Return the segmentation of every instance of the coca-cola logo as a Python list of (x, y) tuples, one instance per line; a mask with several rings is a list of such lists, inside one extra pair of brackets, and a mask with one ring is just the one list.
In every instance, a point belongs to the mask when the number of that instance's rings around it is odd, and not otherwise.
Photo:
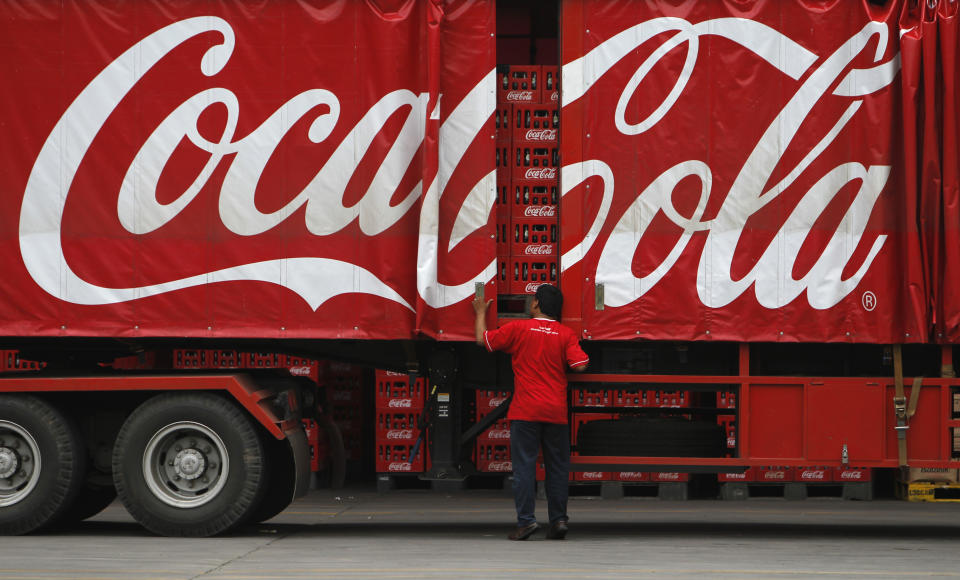
[(503, 461), (501, 462), (490, 462), (487, 467), (488, 471), (495, 472), (507, 472), (512, 471), (512, 461)]
[(726, 473), (725, 478), (729, 480), (741, 480), (739, 479), (745, 480), (747, 477), (746, 473)]
[(623, 480), (639, 480), (645, 478), (645, 473), (641, 472), (619, 472), (619, 478)]
[(389, 400), (388, 405), (389, 408), (411, 408), (413, 405), (412, 399), (399, 399), (395, 398)]
[(523, 175), (525, 179), (547, 179), (552, 180), (557, 178), (557, 172), (556, 168), (550, 167), (542, 167), (538, 168), (527, 168)]
[(524, 292), (527, 293), (532, 294), (536, 292), (537, 288), (543, 284), (541, 283), (527, 283), (524, 289)]
[(559, 92), (555, 91), (550, 95), (550, 100), (553, 102), (557, 102), (559, 99)]
[(412, 439), (414, 435), (413, 429), (392, 429), (387, 432), (386, 438), (390, 440), (401, 440)]
[(806, 470), (801, 473), (801, 479), (821, 480), (825, 479), (825, 472), (820, 470)]
[(530, 141), (541, 141), (545, 142), (557, 140), (557, 129), (530, 129), (525, 134), (525, 140)]
[(661, 472), (657, 474), (657, 479), (662, 480), (679, 480), (681, 476), (679, 472)]
[(515, 90), (509, 91), (506, 95), (506, 100), (516, 102), (528, 102), (533, 100), (533, 92), (528, 90)]
[(786, 473), (783, 471), (766, 471), (763, 475), (764, 479), (773, 480), (786, 480)]
[(550, 244), (542, 244), (540, 245), (529, 245), (524, 248), (523, 255), (551, 255), (553, 252), (553, 246)]
[(401, 472), (412, 471), (412, 465), (408, 462), (391, 462), (388, 466), (388, 471), (393, 472)]
[(556, 214), (556, 205), (543, 205), (541, 206), (528, 206), (524, 208), (524, 217), (554, 217)]
[(496, 397), (489, 399), (488, 404), (488, 408), (495, 408), (500, 406), (506, 399), (506, 397)]
[(290, 375), (299, 376), (310, 376), (312, 372), (312, 367), (308, 366), (295, 366), (289, 368)]
[(488, 438), (493, 439), (510, 439), (510, 430), (492, 430), (487, 433)]
[(857, 470), (851, 470), (847, 471), (842, 471), (840, 475), (841, 479), (850, 479), (857, 480), (864, 479), (865, 475), (863, 471)]
[(606, 475), (602, 472), (582, 472), (582, 479), (595, 480), (603, 479)]

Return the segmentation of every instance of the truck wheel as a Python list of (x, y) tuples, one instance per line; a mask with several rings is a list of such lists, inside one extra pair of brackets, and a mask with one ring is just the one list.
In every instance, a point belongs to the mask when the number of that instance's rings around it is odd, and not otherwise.
[(73, 422), (43, 400), (31, 396), (8, 395), (0, 397), (0, 534), (22, 534), (36, 530), (52, 522), (72, 504), (84, 479), (84, 451), (81, 438)]
[(293, 500), (296, 474), (293, 456), (287, 441), (280, 441), (268, 434), (263, 434), (263, 440), (268, 460), (265, 472), (267, 482), (266, 491), (259, 504), (254, 509), (249, 519), (249, 523), (259, 523), (271, 519), (286, 509)]
[(108, 486), (94, 485), (88, 482), (82, 486), (77, 497), (72, 504), (56, 521), (56, 526), (69, 526), (90, 518), (104, 510), (117, 497), (117, 493), (113, 485)]
[(205, 537), (228, 531), (248, 518), (265, 491), (264, 446), (252, 422), (242, 410), (225, 398), (207, 393), (160, 394), (145, 402), (132, 413), (121, 428), (114, 447), (113, 474), (116, 490), (125, 507), (136, 520), (149, 530), (160, 535)]

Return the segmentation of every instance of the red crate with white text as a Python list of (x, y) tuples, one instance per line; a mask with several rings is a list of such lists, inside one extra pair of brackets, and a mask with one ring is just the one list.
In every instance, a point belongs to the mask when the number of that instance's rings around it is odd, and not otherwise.
[(514, 181), (531, 179), (548, 180), (556, 180), (558, 175), (559, 159), (559, 148), (554, 144), (532, 143), (517, 144), (515, 141), (512, 146), (513, 154), (511, 160), (513, 164), (512, 176)]
[(558, 224), (556, 218), (534, 219), (523, 219), (512, 216), (511, 223), (510, 256), (515, 257), (543, 257), (556, 259), (558, 255)]
[(724, 472), (718, 473), (718, 482), (742, 482), (746, 483), (755, 481), (755, 474), (751, 468), (749, 468), (743, 472)]
[(634, 472), (614, 472), (614, 481), (629, 482), (645, 482), (650, 480), (650, 476), (649, 472), (641, 472), (638, 471)]
[[(555, 225), (558, 218), (559, 186), (557, 180), (527, 179), (513, 179), (511, 183), (510, 213), (513, 220), (538, 219), (552, 219)], [(556, 242), (555, 231), (551, 241)]]
[(573, 397), (572, 406), (579, 407), (607, 407), (611, 406), (609, 397), (610, 391), (602, 390), (575, 389), (571, 392)]
[(872, 468), (856, 467), (841, 467), (835, 469), (834, 476), (836, 482), (866, 482), (872, 480)]
[(500, 268), (500, 288), (510, 294), (534, 294), (539, 286), (544, 283), (557, 284), (558, 276), (558, 260), (554, 258), (532, 257), (520, 257), (512, 256), (508, 258), (501, 257), (497, 260)]
[(559, 106), (560, 102), (561, 80), (561, 75), (559, 67), (543, 65), (541, 71), (540, 83), (541, 85), (541, 102), (544, 104), (553, 104)]
[(795, 481), (795, 468), (783, 466), (760, 466), (755, 468), (755, 481), (765, 483), (782, 483)]
[(650, 472), (650, 482), (685, 482), (689, 481), (689, 473), (677, 472)]
[(727, 449), (736, 449), (736, 415), (720, 415), (717, 419), (718, 423), (724, 430), (726, 445)]
[(574, 481), (581, 482), (592, 482), (613, 481), (613, 474), (609, 472), (589, 471), (591, 472), (574, 472)]
[(507, 473), (512, 472), (512, 465), (509, 442), (484, 442), (478, 441), (476, 447), (476, 466), (478, 470), (482, 472)]
[(557, 142), (559, 127), (559, 113), (556, 105), (544, 104), (516, 104), (512, 108), (513, 118), (511, 123), (512, 141), (515, 146), (523, 144), (545, 144), (553, 147)]
[(541, 99), (540, 74), (541, 65), (497, 65), (497, 102), (506, 104), (529, 103), (539, 103)]
[(620, 390), (616, 391), (612, 391), (610, 396), (612, 397), (611, 404), (616, 407), (633, 408), (641, 408), (647, 406), (647, 391), (643, 390), (639, 391)]
[(421, 444), (415, 457), (410, 457), (414, 444), (410, 444), (386, 442), (377, 442), (376, 447), (377, 451), (375, 469), (379, 473), (419, 473), (424, 471), (424, 445)]
[(398, 442), (411, 443), (415, 442), (420, 432), (417, 426), (420, 412), (402, 412), (378, 410), (376, 416), (376, 441), (381, 442)]
[(502, 404), (509, 398), (511, 393), (507, 391), (476, 390), (476, 413), (477, 419), (484, 417)]
[(390, 371), (376, 370), (376, 409), (387, 409), (400, 411), (405, 410), (419, 410), (423, 408), (425, 397), (425, 383), (422, 378), (418, 378), (411, 384), (409, 375)]
[(690, 406), (690, 400), (689, 391), (656, 391), (653, 407), (668, 408), (686, 408)]
[(717, 402), (716, 404), (717, 408), (728, 409), (736, 408), (736, 394), (732, 391), (722, 391), (717, 393)]
[(795, 478), (797, 482), (814, 483), (825, 483), (835, 481), (834, 468), (826, 466), (803, 466), (795, 468)]

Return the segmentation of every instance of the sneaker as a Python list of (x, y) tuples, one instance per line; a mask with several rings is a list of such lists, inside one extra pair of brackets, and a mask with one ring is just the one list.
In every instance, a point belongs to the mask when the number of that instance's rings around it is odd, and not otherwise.
[(561, 540), (564, 539), (568, 531), (568, 522), (565, 520), (558, 520), (551, 525), (546, 534), (547, 539)]
[(508, 537), (509, 540), (518, 541), (526, 540), (537, 531), (539, 525), (535, 522), (526, 526), (518, 526)]

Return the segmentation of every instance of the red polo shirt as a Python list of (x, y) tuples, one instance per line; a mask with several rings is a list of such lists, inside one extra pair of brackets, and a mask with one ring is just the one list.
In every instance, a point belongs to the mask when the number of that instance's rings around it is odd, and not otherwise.
[(588, 362), (588, 357), (581, 348), (574, 332), (557, 321), (544, 318), (510, 321), (500, 329), (486, 331), (483, 338), (489, 351), (501, 350), (512, 354), (512, 365), (515, 377), (515, 390), (508, 414), (508, 419), (564, 424), (568, 423), (567, 412), (567, 387), (566, 372), (569, 367), (579, 366)]

